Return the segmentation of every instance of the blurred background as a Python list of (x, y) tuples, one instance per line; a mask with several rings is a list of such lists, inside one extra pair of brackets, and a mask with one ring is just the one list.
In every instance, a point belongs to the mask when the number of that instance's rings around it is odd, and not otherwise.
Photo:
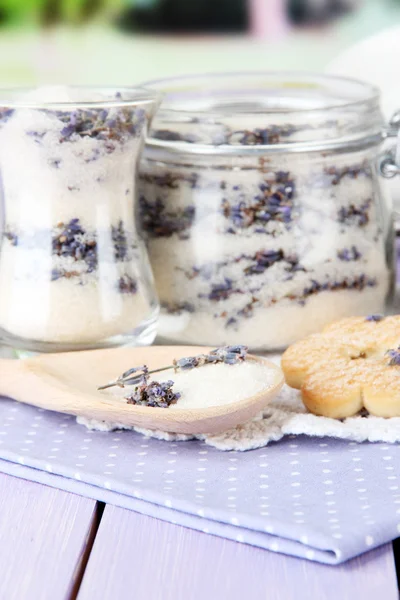
[(130, 84), (149, 79), (193, 72), (250, 69), (287, 69), (320, 70), (348, 46), (389, 26), (400, 24), (400, 0), (0, 0), (0, 85), (51, 83), (90, 84)]

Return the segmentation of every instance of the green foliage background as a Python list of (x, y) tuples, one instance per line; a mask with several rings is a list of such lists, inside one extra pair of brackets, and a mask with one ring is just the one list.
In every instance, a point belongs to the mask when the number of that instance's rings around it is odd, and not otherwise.
[(0, 21), (2, 25), (37, 25), (49, 23), (55, 23), (78, 24), (89, 19), (106, 19), (116, 17), (125, 6), (133, 4), (133, 0), (15, 0), (0, 0)]

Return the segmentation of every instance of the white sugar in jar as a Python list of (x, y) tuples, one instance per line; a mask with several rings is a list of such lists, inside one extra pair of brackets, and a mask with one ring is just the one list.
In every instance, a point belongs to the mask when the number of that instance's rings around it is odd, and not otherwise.
[(390, 304), (393, 281), (393, 233), (391, 207), (379, 171), (378, 159), (386, 131), (379, 104), (379, 94), (374, 87), (356, 81), (332, 77), (284, 73), (223, 74), (161, 81), (149, 85), (166, 95), (154, 122), (140, 167), (140, 215), (162, 308), (159, 332), (164, 341), (215, 345), (245, 343), (253, 349), (266, 350), (281, 348), (343, 316), (385, 312)]
[(3, 217), (0, 221), (0, 341), (17, 349), (36, 351), (57, 351), (153, 342), (159, 306), (145, 248), (137, 231), (135, 218), (136, 188), (136, 168), (149, 121), (157, 104), (157, 94), (139, 89), (101, 89), (56, 87), (28, 91), (13, 90), (0, 93), (0, 146), (1, 204)]

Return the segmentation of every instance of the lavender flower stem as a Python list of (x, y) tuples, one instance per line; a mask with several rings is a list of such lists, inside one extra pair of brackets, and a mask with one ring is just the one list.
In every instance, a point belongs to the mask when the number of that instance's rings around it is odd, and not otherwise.
[[(107, 389), (111, 387), (118, 386), (122, 387), (126, 384), (132, 385), (139, 382), (142, 376), (141, 374), (132, 378), (124, 379), (120, 378), (113, 382), (104, 385), (97, 388), (98, 390), (102, 390)], [(149, 375), (167, 370), (175, 368), (171, 365), (164, 367), (148, 371)]]
[[(115, 386), (125, 387), (125, 384), (130, 385), (141, 384), (148, 381), (148, 376), (152, 374), (172, 369), (176, 371), (183, 371), (201, 366), (207, 364), (225, 363), (231, 365), (236, 364), (245, 360), (248, 350), (247, 346), (241, 345), (235, 345), (233, 346), (224, 346), (213, 350), (206, 354), (202, 354), (173, 360), (173, 365), (163, 367), (149, 371), (146, 365), (134, 367), (126, 371), (119, 377), (115, 381), (99, 387), (96, 389), (103, 390)], [(139, 374), (132, 377), (135, 372)]]

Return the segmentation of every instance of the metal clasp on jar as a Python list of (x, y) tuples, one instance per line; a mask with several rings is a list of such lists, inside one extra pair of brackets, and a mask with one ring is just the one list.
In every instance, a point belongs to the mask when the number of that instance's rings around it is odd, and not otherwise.
[(379, 163), (380, 174), (386, 178), (392, 178), (400, 173), (400, 110), (394, 113), (389, 122), (388, 127), (385, 133), (387, 138), (397, 138), (394, 146), (388, 149), (381, 155)]

